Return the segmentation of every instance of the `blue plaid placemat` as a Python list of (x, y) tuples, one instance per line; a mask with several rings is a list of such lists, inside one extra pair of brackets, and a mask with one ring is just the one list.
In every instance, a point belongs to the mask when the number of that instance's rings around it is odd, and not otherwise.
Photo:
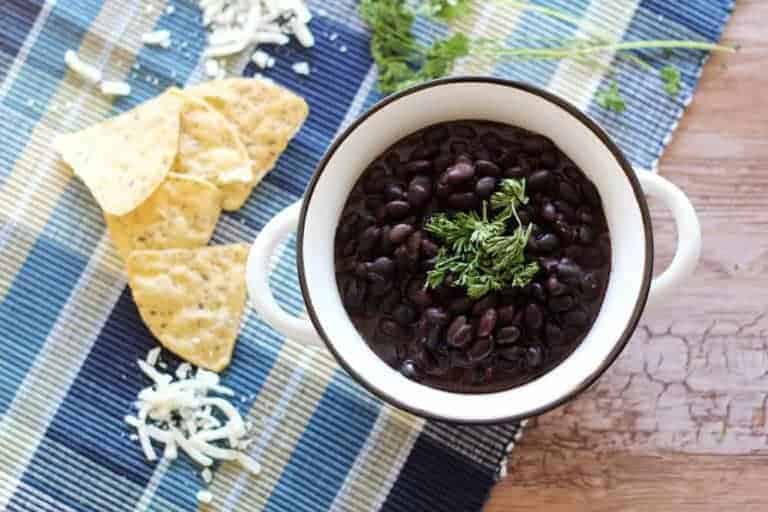
[[(199, 81), (204, 37), (199, 13), (191, 0), (139, 2), (84, 0), (4, 0), (0, 6), (0, 511), (195, 511), (195, 492), (202, 486), (194, 467), (182, 458), (172, 465), (147, 463), (121, 421), (144, 382), (135, 364), (155, 343), (137, 315), (116, 253), (106, 235), (100, 211), (80, 181), (73, 179), (49, 148), (55, 133), (74, 130), (140, 103), (169, 86)], [(251, 453), (264, 464), (263, 474), (253, 477), (227, 464), (216, 470), (214, 510), (324, 511), (479, 511), (519, 430), (520, 426), (458, 427), (424, 421), (382, 404), (356, 385), (323, 351), (309, 351), (277, 334), (249, 313), (225, 382), (241, 393), (237, 404), (255, 423), (259, 433)], [(315, 165), (337, 131), (378, 99), (366, 31), (357, 18), (355, 0), (311, 1), (316, 17), (311, 24), (318, 43), (311, 51), (277, 47), (278, 64), (266, 74), (306, 97), (312, 110), (308, 122), (241, 212), (223, 215), (213, 243), (251, 241), (273, 215), (300, 197)], [(670, 57), (682, 70), (683, 91), (678, 98), (667, 97), (656, 76), (617, 65), (628, 106), (623, 116), (603, 111), (595, 104), (594, 95), (609, 79), (577, 64), (550, 62), (498, 63), (469, 58), (456, 72), (503, 76), (535, 83), (561, 94), (595, 117), (610, 132), (637, 167), (652, 169), (693, 92), (705, 58), (701, 53), (675, 53)], [(689, 38), (716, 42), (733, 6), (732, 0), (543, 0), (538, 3), (559, 8), (621, 38)], [(522, 37), (566, 37), (580, 28), (509, 9), (498, 3), (477, 1), (475, 11), (460, 23), (466, 32), (512, 40)], [(67, 72), (62, 55), (70, 48), (103, 69), (108, 78), (129, 80), (133, 95), (111, 102)], [(290, 241), (278, 261), (271, 280), (284, 306), (297, 313), (303, 308), (294, 271), (294, 243)], [(140, 34), (160, 28), (172, 30), (173, 44), (168, 50), (141, 47)], [(420, 19), (417, 29), (423, 39), (447, 31), (445, 26)], [(289, 65), (307, 59), (313, 70), (309, 77), (296, 76)], [(651, 53), (646, 57), (657, 67), (662, 64)]]

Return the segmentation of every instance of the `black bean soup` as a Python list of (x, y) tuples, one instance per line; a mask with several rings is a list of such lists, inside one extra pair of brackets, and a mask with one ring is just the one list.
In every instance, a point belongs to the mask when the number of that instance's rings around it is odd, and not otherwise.
[[(578, 346), (592, 325), (602, 303), (610, 268), (611, 243), (598, 191), (582, 171), (547, 138), (514, 126), (482, 121), (464, 120), (432, 125), (397, 142), (372, 163), (358, 181), (347, 202), (335, 238), (336, 277), (343, 303), (355, 326), (376, 354), (407, 377), (439, 389), (468, 393), (505, 390), (529, 382), (558, 365)], [(435, 267), (441, 243), (424, 228), (436, 213), (454, 215), (458, 212), (483, 211), (483, 205), (506, 178), (524, 180), (529, 202), (519, 208), (520, 225), (531, 227), (524, 258), (538, 263), (539, 271), (524, 287), (508, 286), (472, 299), (465, 288), (452, 285), (453, 275), (433, 289), (426, 285), (426, 274)]]

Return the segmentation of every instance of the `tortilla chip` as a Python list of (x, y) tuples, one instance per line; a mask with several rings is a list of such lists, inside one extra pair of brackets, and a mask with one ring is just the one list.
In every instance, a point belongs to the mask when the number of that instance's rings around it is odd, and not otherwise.
[(184, 108), (181, 114), (181, 131), (179, 149), (174, 167), (174, 171), (207, 180), (223, 190), (223, 207), (228, 210), (236, 209), (241, 205), (239, 195), (232, 195), (228, 186), (234, 183), (250, 183), (253, 179), (252, 164), (236, 129), (226, 118), (207, 103), (198, 98), (186, 95)]
[(114, 215), (123, 215), (133, 210), (145, 201), (164, 180), (171, 168), (178, 148), (180, 128), (180, 116), (183, 100), (176, 94), (167, 92), (127, 112), (78, 132), (57, 137), (53, 144), (64, 160), (84, 182), (104, 211)]
[(142, 318), (151, 331), (164, 347), (193, 364), (217, 372), (223, 370), (229, 363), (239, 329), (241, 316), (246, 301), (245, 268), (248, 251), (248, 244), (235, 244), (192, 249), (173, 249), (161, 251), (135, 251), (130, 254), (127, 263), (127, 270), (134, 299)]
[(211, 238), (220, 215), (222, 198), (220, 190), (209, 182), (185, 175), (170, 173), (167, 178), (144, 203), (126, 215), (120, 216), (105, 214), (105, 218), (110, 234), (124, 261), (128, 258), (130, 252), (136, 250), (182, 248), (188, 249), (205, 246)]
[(301, 97), (281, 87), (263, 80), (244, 78), (232, 78), (207, 82), (186, 90), (187, 93), (205, 100), (220, 112), (235, 125), (253, 163), (254, 178), (247, 183), (233, 183), (225, 188), (225, 195), (233, 199), (224, 207), (228, 210), (233, 210), (242, 206), (250, 194), (253, 188), (273, 167), (290, 140), (301, 127), (308, 114), (308, 105)]

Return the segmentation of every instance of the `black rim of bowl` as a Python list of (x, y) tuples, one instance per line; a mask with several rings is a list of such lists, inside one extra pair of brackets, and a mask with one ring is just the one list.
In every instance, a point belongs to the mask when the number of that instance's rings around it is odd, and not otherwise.
[[(340, 365), (363, 387), (385, 402), (421, 417), (457, 424), (494, 424), (517, 421), (539, 415), (553, 409), (574, 398), (589, 387), (609, 368), (626, 346), (636, 328), (647, 301), (653, 270), (653, 258), (654, 250), (650, 216), (646, 199), (633, 169), (621, 151), (598, 124), (570, 103), (560, 97), (532, 85), (504, 79), (489, 77), (461, 76), (430, 81), (391, 95), (381, 100), (351, 123), (333, 142), (319, 163), (305, 193), (299, 217), (297, 240), (297, 272), (308, 314), (317, 332)], [(348, 137), (354, 131), (376, 112), (402, 98), (427, 89), (455, 83), (482, 83), (519, 89), (540, 97), (565, 110), (593, 132), (612, 154), (628, 179), (640, 207), (646, 243), (646, 258), (641, 289), (628, 323), (609, 354), (594, 371), (568, 392), (544, 405), (521, 415), (514, 415), (485, 420), (463, 420), (432, 414), (428, 410), (414, 407), (404, 404), (396, 398), (370, 384), (365, 377), (342, 357), (323, 328), (313, 305), (304, 270), (304, 231), (308, 207), (320, 178), (332, 157)]]

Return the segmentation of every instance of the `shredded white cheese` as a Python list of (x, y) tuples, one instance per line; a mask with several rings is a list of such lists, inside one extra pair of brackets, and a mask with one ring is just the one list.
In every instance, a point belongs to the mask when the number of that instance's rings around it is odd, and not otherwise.
[[(285, 45), (289, 43), (292, 35), (303, 47), (313, 47), (315, 39), (308, 25), (313, 16), (303, 0), (198, 0), (198, 5), (202, 12), (203, 24), (208, 31), (208, 45), (205, 54), (208, 59), (218, 59), (239, 54), (245, 51), (259, 51), (259, 46), (264, 44)], [(254, 62), (263, 69), (274, 65), (274, 59), (253, 54)], [(206, 61), (206, 75), (213, 77), (223, 76), (225, 69), (219, 62), (215, 73), (209, 71), (209, 66)]]
[[(260, 470), (260, 465), (241, 450), (249, 430), (237, 409), (225, 397), (234, 397), (234, 391), (220, 384), (219, 374), (202, 369), (194, 371), (188, 363), (179, 364), (174, 376), (160, 371), (155, 366), (160, 357), (160, 351), (158, 347), (149, 351), (145, 359), (136, 361), (141, 370), (154, 383), (140, 391), (136, 402), (137, 414), (125, 416), (125, 423), (136, 429), (137, 438), (147, 460), (153, 461), (159, 458), (152, 443), (163, 445), (163, 458), (170, 460), (177, 458), (179, 450), (203, 468), (207, 468), (217, 461), (237, 461), (245, 469), (254, 473)], [(211, 479), (211, 474), (204, 471), (203, 478)]]
[(70, 49), (65, 52), (64, 60), (67, 67), (79, 76), (88, 82), (95, 84), (99, 83), (102, 79), (102, 73), (98, 68), (81, 60), (75, 51)]
[(295, 73), (306, 76), (310, 74), (311, 70), (309, 64), (306, 62), (297, 62), (292, 65), (292, 68)]
[(158, 46), (164, 48), (169, 48), (171, 44), (171, 34), (169, 30), (157, 30), (157, 31), (145, 33), (142, 36), (142, 42), (147, 45), (154, 46)]
[(198, 501), (205, 504), (209, 504), (213, 502), (214, 496), (210, 491), (205, 490), (201, 490), (197, 492), (196, 496)]

